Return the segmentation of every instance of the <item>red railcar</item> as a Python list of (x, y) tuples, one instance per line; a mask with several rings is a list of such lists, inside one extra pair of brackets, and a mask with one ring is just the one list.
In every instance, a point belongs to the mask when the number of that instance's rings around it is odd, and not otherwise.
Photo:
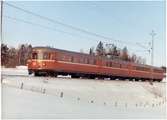
[(118, 78), (124, 79), (149, 80), (160, 81), (165, 77), (163, 69), (156, 67), (128, 62), (117, 60), (112, 60), (105, 57), (101, 57), (82, 53), (74, 52), (63, 50), (53, 48), (45, 47), (34, 47), (32, 53), (31, 59), (28, 60), (28, 68), (29, 74), (35, 73), (35, 76), (42, 75), (49, 75), (53, 76), (62, 75), (71, 75), (71, 77), (75, 78), (79, 77), (96, 78), (96, 77), (103, 78), (109, 78), (113, 79)]

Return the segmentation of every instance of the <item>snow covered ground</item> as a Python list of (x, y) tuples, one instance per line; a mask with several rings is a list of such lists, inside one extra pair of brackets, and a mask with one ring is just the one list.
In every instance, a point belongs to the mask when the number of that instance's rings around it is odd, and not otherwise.
[[(128, 118), (166, 118), (166, 112), (165, 108), (166, 103), (165, 99), (166, 95), (165, 89), (166, 83), (160, 82), (162, 83), (155, 82), (152, 86), (147, 82), (141, 82), (119, 81), (99, 80), (77, 79), (60, 78), (40, 77), (36, 77), (30, 76), (26, 73), (26, 69), (22, 70), (14, 69), (3, 69), (2, 72), (3, 85), (2, 88), (2, 117), (5, 118)], [(18, 76), (12, 76), (17, 75)]]
[(40, 93), (23, 90), (20, 90), (20, 89), (3, 86), (3, 90), (2, 108), (3, 106), (2, 113), (2, 117), (5, 118), (58, 118), (164, 118), (165, 116), (165, 107), (163, 106), (157, 106), (151, 107), (153, 106), (141, 107), (142, 106), (136, 107), (124, 107), (118, 103), (118, 105), (116, 106), (110, 103), (106, 103), (106, 105), (101, 104), (101, 105), (96, 103), (96, 100), (93, 104), (88, 101), (82, 100), (76, 100), (78, 99), (73, 100), (68, 98), (62, 98), (58, 96), (51, 95), (45, 94), (40, 94)]
[(1, 68), (1, 71), (2, 75), (28, 75), (28, 73), (27, 66), (16, 66), (16, 68)]

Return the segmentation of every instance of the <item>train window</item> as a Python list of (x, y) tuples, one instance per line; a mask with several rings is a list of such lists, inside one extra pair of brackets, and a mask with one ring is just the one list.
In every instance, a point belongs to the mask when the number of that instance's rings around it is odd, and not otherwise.
[(74, 63), (79, 63), (78, 58), (76, 57), (74, 57)]
[(64, 61), (68, 61), (70, 59), (71, 62), (71, 57), (69, 58), (66, 54), (64, 57)]
[(116, 63), (112, 63), (112, 67), (119, 68), (120, 68), (120, 64)]
[(154, 72), (158, 73), (162, 73), (162, 70), (154, 69)]
[(83, 63), (86, 64), (87, 63), (87, 59), (85, 58), (83, 58)]
[(108, 63), (109, 62), (106, 62), (106, 66), (109, 66)]
[(110, 67), (110, 62), (106, 62), (106, 66)]
[(96, 65), (96, 59), (94, 59), (93, 64)]
[(32, 59), (38, 59), (37, 53), (32, 53)]
[(53, 60), (55, 59), (55, 57), (54, 53), (51, 53), (50, 55), (50, 59)]
[(123, 68), (127, 68), (127, 65), (123, 64), (121, 64), (122, 69)]
[(53, 58), (54, 60), (58, 60), (57, 54), (56, 53), (52, 56), (55, 56)]
[(93, 59), (91, 57), (89, 60), (89, 64), (93, 64)]
[(110, 62), (110, 67), (112, 67), (112, 62)]
[(75, 57), (72, 56), (71, 58), (69, 55), (68, 60), (70, 62), (75, 62)]
[(83, 58), (80, 57), (80, 63), (83, 63)]
[(65, 61), (65, 56), (62, 55), (61, 58), (62, 61)]
[(150, 71), (150, 69), (146, 67), (144, 67), (136, 66), (136, 70), (145, 71)]
[(85, 63), (88, 64), (88, 58), (85, 58)]
[(143, 67), (136, 66), (136, 70), (140, 70), (143, 71)]
[(146, 66), (144, 70), (146, 71), (150, 71), (150, 68), (146, 68)]
[(89, 59), (87, 59), (87, 64), (89, 64)]
[(74, 57), (72, 55), (71, 60), (71, 62), (74, 62)]
[(43, 59), (50, 59), (50, 53), (44, 53), (43, 55)]
[(79, 56), (76, 60), (77, 63), (80, 63), (80, 59)]

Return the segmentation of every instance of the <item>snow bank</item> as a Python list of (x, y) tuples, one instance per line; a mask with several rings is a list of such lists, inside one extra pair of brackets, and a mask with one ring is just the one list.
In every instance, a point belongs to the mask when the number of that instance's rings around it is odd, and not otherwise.
[(27, 70), (29, 68), (26, 66), (16, 66), (16, 70), (17, 69)]
[(69, 118), (67, 119), (74, 118), (106, 118), (111, 118), (118, 119), (116, 118), (123, 119), (121, 118), (128, 119), (142, 118), (149, 119), (153, 118), (156, 119), (165, 119), (166, 114), (165, 110), (165, 106), (153, 106), (147, 107), (143, 107), (137, 106), (133, 108), (128, 106), (124, 107), (119, 104), (115, 105), (116, 104), (107, 104), (109, 103), (98, 105), (95, 100), (92, 104), (92, 102), (84, 102), (84, 100), (80, 99), (79, 101), (76, 97), (76, 99), (70, 99), (66, 97), (62, 97), (38, 93), (36, 92), (27, 91), (19, 89), (3, 86), (2, 91), (2, 118), (5, 119), (9, 118), (20, 119), (40, 119), (38, 118), (42, 119)]
[(18, 66), (15, 68), (1, 68), (1, 71), (2, 75), (28, 75), (28, 70), (26, 66)]
[(21, 77), (17, 76), (17, 77), (4, 76), (3, 79), (3, 83), (7, 85), (12, 86), (19, 88), (21, 88), (22, 83), (23, 84), (22, 88), (28, 90), (32, 91), (41, 92), (42, 93), (44, 89), (46, 94), (47, 94), (59, 96), (62, 91), (66, 95), (64, 96), (71, 98), (71, 99), (79, 97), (81, 99), (87, 101), (95, 100), (97, 104), (102, 104), (107, 101), (111, 102), (119, 102), (120, 104), (129, 103), (134, 104), (138, 104), (142, 102), (142, 104), (148, 102), (152, 103), (154, 101), (157, 103), (162, 101), (165, 97), (166, 96), (165, 91), (165, 83), (161, 83), (155, 82), (153, 86), (151, 85), (147, 82), (140, 82), (120, 81), (108, 81), (81, 79), (72, 79), (60, 78), (40, 77), (35, 77), (31, 76), (27, 77)]
[[(154, 82), (152, 86), (147, 82), (118, 81), (102, 80), (76, 79), (62, 78), (44, 77), (40, 77), (28, 76), (28, 72), (26, 69), (14, 68), (2, 68), (2, 87), (2, 118), (28, 118), (42, 118), (46, 119), (53, 118), (128, 118), (165, 118), (166, 114), (165, 109), (166, 100), (165, 102), (166, 93), (165, 89), (166, 83), (160, 82)], [(23, 75), (21, 76), (9, 76), (12, 75)]]

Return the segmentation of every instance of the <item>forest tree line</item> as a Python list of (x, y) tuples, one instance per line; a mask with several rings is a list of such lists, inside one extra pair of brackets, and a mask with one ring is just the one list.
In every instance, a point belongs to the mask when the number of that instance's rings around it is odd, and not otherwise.
[[(27, 60), (31, 57), (32, 47), (32, 45), (30, 44), (22, 44), (17, 47), (18, 48), (10, 47), (9, 47), (5, 44), (1, 44), (1, 65), (7, 67), (15, 67), (21, 65), (25, 65), (27, 64)], [(122, 48), (124, 49), (119, 49), (118, 47), (113, 44), (108, 46), (104, 46), (102, 42), (100, 41), (96, 47), (95, 51), (94, 48), (90, 48), (89, 53), (91, 55), (106, 57), (110, 58), (108, 59), (113, 59), (127, 61), (136, 63), (145, 64), (145, 59), (141, 58), (141, 57), (134, 54), (133, 55), (129, 55), (129, 53), (127, 47)]]
[(17, 47), (19, 48), (10, 47), (10, 48), (5, 44), (1, 44), (1, 65), (7, 67), (15, 67), (21, 65), (25, 65), (27, 64), (27, 60), (30, 58), (32, 50), (32, 45), (30, 44), (22, 44)]
[(126, 61), (142, 64), (146, 64), (146, 60), (143, 58), (139, 56), (138, 56), (135, 54), (130, 55), (128, 50), (126, 46), (122, 49), (118, 48), (117, 46), (113, 44), (109, 44), (105, 45), (100, 41), (96, 47), (95, 51), (93, 46), (91, 49), (90, 47), (89, 54), (92, 55), (103, 56), (109, 58), (109, 59), (113, 59)]

